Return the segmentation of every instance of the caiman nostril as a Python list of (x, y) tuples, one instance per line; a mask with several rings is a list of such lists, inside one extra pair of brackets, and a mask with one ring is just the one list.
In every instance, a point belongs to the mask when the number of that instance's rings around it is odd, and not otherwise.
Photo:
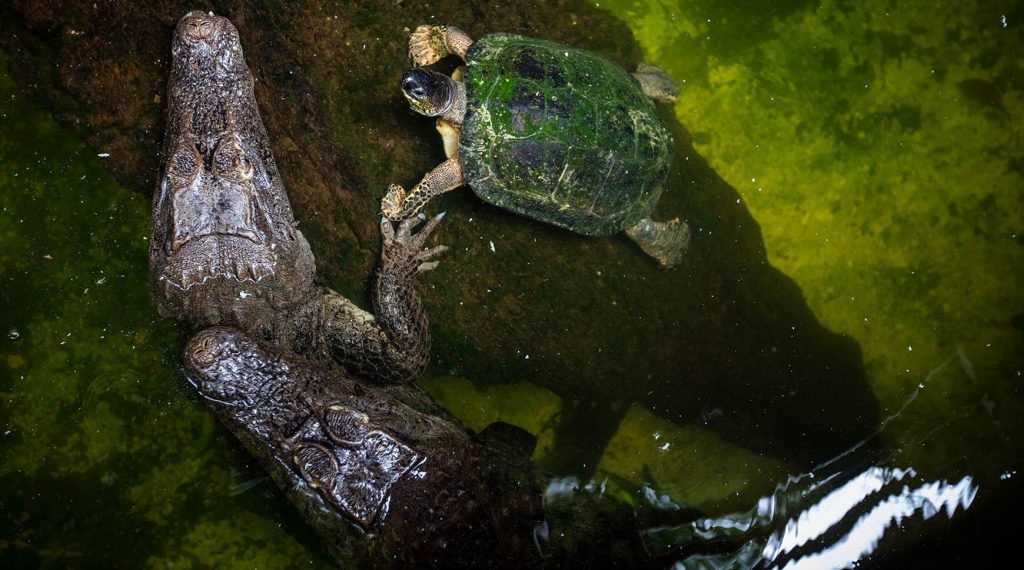
[(213, 34), (215, 26), (213, 22), (208, 18), (201, 16), (192, 19), (188, 24), (186, 31), (187, 36), (194, 40), (206, 40)]

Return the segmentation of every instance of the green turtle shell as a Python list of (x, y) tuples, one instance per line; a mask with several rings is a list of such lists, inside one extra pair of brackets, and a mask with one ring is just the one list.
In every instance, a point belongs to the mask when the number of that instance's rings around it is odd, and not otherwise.
[(673, 140), (635, 79), (613, 62), (595, 53), (541, 40), (509, 34), (491, 34), (476, 41), (466, 55), (467, 110), (460, 138), (460, 153), (467, 182), (482, 199), (497, 206), (586, 235), (607, 235), (623, 230), (650, 214), (661, 192), (673, 154)]

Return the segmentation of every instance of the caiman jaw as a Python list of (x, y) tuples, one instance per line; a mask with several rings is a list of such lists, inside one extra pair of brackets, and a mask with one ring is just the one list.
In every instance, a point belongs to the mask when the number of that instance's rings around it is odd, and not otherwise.
[(276, 257), (270, 212), (265, 211), (254, 163), (258, 156), (248, 153), (240, 133), (230, 124), (230, 129), (203, 145), (196, 145), (194, 136), (184, 136), (170, 159), (161, 190), (168, 196), (159, 202), (160, 208), (167, 210), (168, 228), (164, 244), (167, 261), (161, 276), (165, 295), (188, 289), (214, 279), (256, 283), (275, 273)]
[(259, 283), (264, 279), (275, 275), (275, 265), (276, 259), (272, 258), (266, 262), (249, 261), (243, 262), (236, 261), (228, 265), (217, 260), (211, 260), (210, 265), (195, 264), (185, 268), (176, 267), (165, 271), (159, 278), (163, 282), (164, 295), (169, 296), (176, 290), (188, 290), (195, 286), (203, 284), (212, 279), (222, 279), (242, 283), (246, 282)]

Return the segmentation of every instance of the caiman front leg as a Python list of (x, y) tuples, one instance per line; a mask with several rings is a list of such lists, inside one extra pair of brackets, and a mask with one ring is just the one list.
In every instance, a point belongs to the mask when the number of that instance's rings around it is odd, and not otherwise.
[(401, 185), (391, 184), (381, 202), (382, 213), (389, 219), (397, 221), (409, 218), (418, 213), (430, 199), (465, 184), (460, 158), (456, 157), (445, 161), (425, 175), (422, 180), (407, 193)]
[(420, 222), (419, 218), (406, 219), (400, 223), (396, 232), (390, 220), (384, 218), (381, 222), (383, 241), (381, 262), (375, 277), (372, 293), (375, 316), (361, 309), (339, 294), (329, 290), (323, 300), (321, 311), (326, 348), (334, 359), (353, 375), (372, 382), (399, 383), (411, 381), (425, 368), (430, 356), (430, 345), (428, 320), (415, 284), (417, 274), (434, 269), (439, 264), (434, 258), (448, 249), (442, 245), (426, 248), (424, 243), (445, 214), (441, 214), (430, 220), (416, 235), (412, 230)]

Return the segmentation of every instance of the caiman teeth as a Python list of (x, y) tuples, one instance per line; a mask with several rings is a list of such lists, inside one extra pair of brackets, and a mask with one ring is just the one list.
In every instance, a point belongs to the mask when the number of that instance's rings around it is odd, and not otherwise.
[(243, 283), (259, 283), (265, 278), (275, 276), (276, 263), (272, 260), (268, 262), (264, 261), (249, 261), (238, 259), (228, 259), (220, 258), (201, 264), (193, 265), (177, 271), (165, 272), (160, 278), (163, 294), (169, 298), (176, 294), (212, 280), (222, 280)]
[(258, 283), (263, 279), (274, 275), (274, 269), (271, 264), (259, 263), (252, 263), (246, 264), (243, 262), (236, 262), (234, 265), (233, 277), (239, 281), (250, 281), (254, 283)]
[(203, 271), (199, 270), (185, 270), (182, 274), (181, 285), (182, 289), (187, 290), (195, 285), (203, 282), (204, 278)]
[(234, 276), (240, 281), (251, 280), (255, 281), (254, 275), (249, 268), (249, 266), (244, 263), (239, 261), (234, 261)]

